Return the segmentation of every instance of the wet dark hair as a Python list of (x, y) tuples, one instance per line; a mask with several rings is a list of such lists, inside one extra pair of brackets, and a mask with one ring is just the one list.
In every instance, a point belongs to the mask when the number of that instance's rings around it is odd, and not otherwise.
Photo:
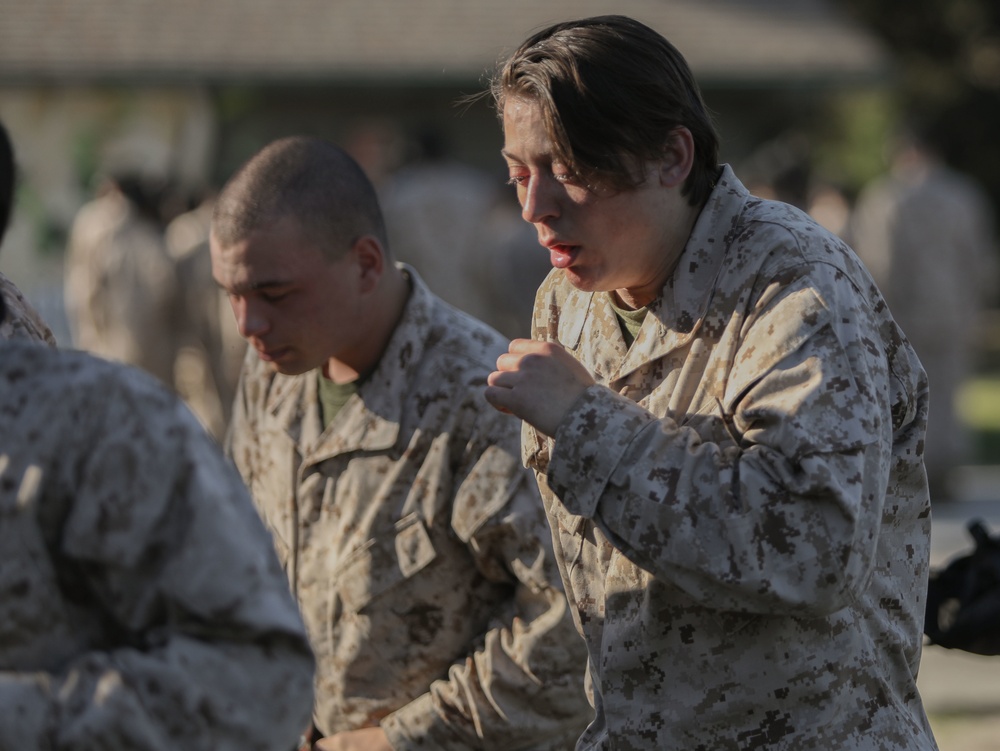
[(531, 36), (513, 54), (491, 80), (490, 89), (501, 118), (506, 99), (521, 96), (539, 104), (547, 133), (557, 151), (555, 155), (587, 183), (624, 191), (640, 185), (643, 165), (664, 155), (672, 131), (683, 126), (692, 132), (696, 160), (682, 190), (691, 205), (700, 205), (708, 198), (718, 169), (719, 138), (690, 68), (680, 52), (660, 34), (640, 22), (617, 14), (555, 24)]
[(339, 257), (353, 240), (364, 235), (374, 235), (388, 252), (385, 224), (374, 186), (356, 161), (338, 146), (318, 138), (294, 136), (273, 142), (254, 155), (233, 175), (220, 192), (213, 214), (212, 231), (218, 242), (225, 246), (240, 242), (257, 230), (285, 216), (292, 216), (332, 259)]

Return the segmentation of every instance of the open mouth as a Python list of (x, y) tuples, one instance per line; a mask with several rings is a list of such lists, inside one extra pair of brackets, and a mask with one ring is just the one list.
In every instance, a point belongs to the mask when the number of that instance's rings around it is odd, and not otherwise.
[(554, 244), (549, 246), (551, 265), (556, 268), (563, 269), (567, 268), (572, 265), (579, 252), (580, 246), (564, 244)]

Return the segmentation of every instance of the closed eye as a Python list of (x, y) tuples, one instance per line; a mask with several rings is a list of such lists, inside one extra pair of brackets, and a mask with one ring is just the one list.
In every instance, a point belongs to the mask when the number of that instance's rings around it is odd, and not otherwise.
[(284, 291), (274, 292), (262, 291), (257, 294), (263, 300), (269, 303), (276, 303), (286, 298), (290, 293), (289, 289)]

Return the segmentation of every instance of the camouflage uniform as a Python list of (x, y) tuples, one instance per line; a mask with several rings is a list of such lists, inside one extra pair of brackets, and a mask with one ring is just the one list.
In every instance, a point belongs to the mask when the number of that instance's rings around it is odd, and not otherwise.
[(275, 374), (250, 351), (238, 390), (228, 447), (270, 528), (307, 623), (318, 664), (315, 722), (324, 735), (380, 724), (396, 749), (566, 749), (593, 716), (583, 690), (585, 647), (574, 630), (551, 551), (551, 537), (532, 476), (520, 465), (517, 421), (490, 408), (483, 397), (484, 380), (507, 345), (498, 333), (436, 299), (409, 268), (413, 289), (402, 318), (376, 368), (325, 431), (321, 433), (316, 371), (292, 377)]
[(536, 298), (535, 337), (561, 342), (597, 377), (575, 404), (551, 441), (527, 427), (524, 459), (538, 473), (567, 592), (588, 645), (597, 718), (581, 740), (578, 749), (896, 751), (936, 748), (914, 683), (920, 656), (930, 533), (927, 488), (921, 460), (927, 400), (925, 375), (863, 267), (843, 243), (788, 205), (753, 199), (726, 166), (673, 273), (628, 352), (606, 294), (575, 290), (557, 270), (548, 277)]
[(9, 278), (0, 273), (0, 295), (3, 299), (3, 308), (6, 312), (0, 323), (0, 340), (15, 339), (23, 339), (44, 342), (52, 346), (56, 346), (56, 340), (50, 328), (42, 319), (35, 309), (26, 301), (21, 293)]
[(75, 352), (60, 352), (24, 342), (0, 342), (0, 573), (0, 749), (94, 749), (287, 751), (308, 722), (312, 664), (304, 629), (265, 532), (237, 475), (195, 420), (175, 399), (146, 375)]

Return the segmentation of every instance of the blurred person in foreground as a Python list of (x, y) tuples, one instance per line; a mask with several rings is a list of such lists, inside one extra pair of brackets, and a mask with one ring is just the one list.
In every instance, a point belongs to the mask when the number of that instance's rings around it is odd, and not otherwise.
[[(304, 628), (266, 533), (237, 474), (186, 408), (148, 374), (79, 352), (63, 351), (4, 335), (0, 340), (0, 595), (0, 749), (190, 751), (288, 751), (307, 721), (313, 663)], [(0, 159), (0, 186), (9, 184), (9, 161)], [(0, 290), (0, 327), (15, 307), (4, 309), (5, 290)], [(8, 216), (5, 198), (0, 218)]]
[[(43, 342), (51, 346), (56, 346), (56, 340), (50, 328), (9, 278), (0, 272), (0, 308), (6, 309), (6, 315), (0, 315), (0, 340), (13, 339), (24, 339)], [(16, 171), (13, 147), (6, 129), (0, 122), (0, 243), (1, 245), (12, 213), (16, 184)]]
[(568, 596), (587, 644), (595, 719), (579, 741), (577, 749), (725, 749), (914, 751), (936, 748), (915, 683), (920, 654), (931, 525), (922, 456), (927, 398), (925, 375), (867, 273), (848, 246), (790, 205), (753, 198), (728, 166), (717, 164), (717, 137), (686, 61), (662, 36), (630, 18), (611, 16), (557, 24), (527, 39), (499, 71), (492, 87), (506, 136), (503, 151), (527, 221), (534, 225), (554, 267), (537, 294), (532, 340), (514, 340), (489, 379), (488, 400), (525, 420), (523, 455), (540, 483)]
[(946, 165), (918, 124), (907, 125), (892, 141), (889, 173), (870, 183), (860, 194), (849, 228), (849, 240), (862, 258), (926, 369), (931, 393), (926, 452), (926, 461), (932, 501), (947, 500), (954, 495), (949, 478), (956, 466), (969, 462), (971, 452), (970, 434), (956, 410), (956, 392), (973, 371), (978, 317), (983, 310), (997, 303), (998, 280), (997, 247), (992, 211), (986, 194), (973, 180)]
[(275, 141), (249, 160), (224, 187), (216, 205), (210, 240), (214, 278), (229, 295), (241, 333), (251, 343), (236, 397), (227, 446), (269, 527), (306, 621), (318, 662), (314, 721), (315, 749), (566, 749), (592, 717), (583, 689), (585, 649), (574, 629), (551, 550), (551, 539), (535, 484), (518, 457), (519, 421), (490, 408), (483, 395), (486, 378), (508, 342), (490, 328), (437, 299), (411, 267), (393, 263), (375, 190), (357, 163), (337, 146), (317, 139), (294, 137)]

